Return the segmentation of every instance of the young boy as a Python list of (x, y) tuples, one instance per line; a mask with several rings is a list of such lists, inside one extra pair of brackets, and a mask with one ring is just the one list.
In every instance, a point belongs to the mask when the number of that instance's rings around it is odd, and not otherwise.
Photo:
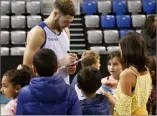
[(96, 94), (96, 91), (100, 88), (101, 84), (101, 80), (102, 76), (100, 72), (95, 68), (93, 66), (89, 66), (84, 68), (78, 73), (78, 79), (77, 79), (79, 90), (80, 88), (85, 97), (85, 99), (80, 101), (81, 105), (82, 113), (84, 115), (110, 115), (110, 107), (111, 107), (108, 100), (105, 96), (100, 94)]
[[(98, 53), (92, 50), (87, 50), (83, 52), (82, 56), (83, 60), (82, 59), (81, 64), (82, 68), (89, 66), (92, 66), (99, 70), (101, 65), (100, 64), (100, 57)], [(83, 100), (84, 98), (84, 97), (81, 92), (81, 91), (77, 86), (77, 75), (78, 75), (77, 73), (73, 80), (71, 86), (74, 87), (77, 93), (79, 100)]]
[(20, 92), (18, 97), (17, 110), (16, 115), (77, 115), (82, 114), (81, 111), (80, 106), (77, 95), (75, 91), (75, 90), (65, 83), (64, 79), (58, 74), (54, 74), (57, 70), (57, 58), (55, 54), (52, 50), (48, 49), (40, 49), (35, 55), (33, 59), (33, 66), (34, 74), (37, 76), (33, 78), (32, 79), (29, 85), (23, 88)]

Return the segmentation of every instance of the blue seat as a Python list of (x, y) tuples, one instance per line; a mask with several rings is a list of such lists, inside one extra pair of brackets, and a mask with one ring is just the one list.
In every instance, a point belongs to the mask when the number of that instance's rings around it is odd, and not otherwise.
[(132, 30), (120, 30), (120, 39), (124, 37), (127, 33), (132, 32), (134, 31)]
[(115, 26), (115, 16), (113, 15), (102, 15), (101, 18), (101, 27), (104, 28), (114, 28)]
[(126, 0), (113, 0), (113, 12), (117, 14), (122, 14), (126, 12), (127, 8), (127, 4)]
[(127, 28), (131, 26), (131, 20), (130, 15), (118, 15), (116, 16), (117, 20), (117, 25), (119, 28), (123, 28), (126, 27)]
[(145, 13), (150, 14), (154, 14), (156, 11), (156, 0), (142, 0), (143, 10)]
[(82, 7), (82, 12), (88, 15), (91, 15), (97, 12), (97, 2), (95, 1), (85, 1), (87, 2), (83, 2)]

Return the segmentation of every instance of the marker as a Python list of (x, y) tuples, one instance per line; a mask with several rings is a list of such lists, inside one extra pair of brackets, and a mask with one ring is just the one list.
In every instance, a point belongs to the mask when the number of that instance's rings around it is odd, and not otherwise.
[(85, 58), (82, 58), (78, 60), (73, 63), (72, 65), (76, 64), (84, 59)]
[(66, 67), (74, 65), (78, 63), (84, 59), (85, 58), (82, 58), (76, 61), (72, 64), (70, 65), (63, 66), (60, 68), (66, 68)]

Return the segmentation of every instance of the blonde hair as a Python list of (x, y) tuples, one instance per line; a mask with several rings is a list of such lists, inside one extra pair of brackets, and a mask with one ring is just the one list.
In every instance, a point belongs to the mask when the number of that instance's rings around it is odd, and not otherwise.
[(100, 55), (96, 52), (92, 50), (87, 50), (83, 52), (82, 56), (83, 60), (81, 62), (82, 68), (85, 67), (90, 66), (97, 63), (97, 62), (100, 58)]
[(82, 57), (82, 58), (87, 56), (91, 56), (96, 58), (98, 60), (100, 57), (100, 55), (96, 52), (92, 50), (87, 50), (83, 52)]
[(55, 0), (54, 4), (54, 8), (59, 10), (63, 15), (66, 15), (75, 16), (75, 12), (76, 13), (74, 4), (72, 0)]

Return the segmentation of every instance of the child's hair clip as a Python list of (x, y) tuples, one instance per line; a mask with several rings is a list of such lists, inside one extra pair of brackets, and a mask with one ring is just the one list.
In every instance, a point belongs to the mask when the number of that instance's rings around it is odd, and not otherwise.
[(23, 68), (21, 64), (19, 64), (17, 68), (17, 70), (22, 70)]

